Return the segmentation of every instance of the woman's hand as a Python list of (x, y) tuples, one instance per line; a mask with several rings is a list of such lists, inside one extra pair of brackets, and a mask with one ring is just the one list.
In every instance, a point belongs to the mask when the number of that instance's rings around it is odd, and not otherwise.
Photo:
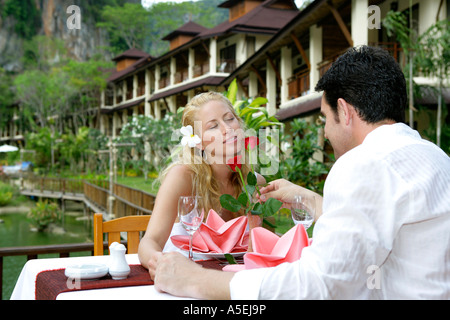
[(155, 280), (156, 269), (159, 262), (163, 254), (160, 252), (154, 252), (156, 253), (152, 254), (147, 264), (149, 273), (152, 280)]

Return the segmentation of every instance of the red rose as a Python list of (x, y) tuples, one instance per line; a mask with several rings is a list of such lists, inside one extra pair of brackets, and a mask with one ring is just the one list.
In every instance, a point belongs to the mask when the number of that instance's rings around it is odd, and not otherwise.
[(237, 172), (236, 166), (238, 169), (239, 167), (239, 171), (242, 167), (242, 157), (243, 156), (239, 155), (229, 159), (227, 161), (227, 165), (229, 165), (232, 171)]
[(245, 147), (247, 150), (251, 150), (255, 148), (255, 147), (259, 145), (259, 139), (255, 136), (252, 136), (245, 138)]

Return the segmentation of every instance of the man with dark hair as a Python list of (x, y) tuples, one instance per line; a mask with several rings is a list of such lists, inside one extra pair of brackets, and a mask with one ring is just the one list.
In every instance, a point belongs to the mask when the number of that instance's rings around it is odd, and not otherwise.
[[(270, 299), (450, 299), (450, 158), (435, 145), (420, 138), (419, 134), (403, 123), (406, 104), (406, 88), (404, 76), (395, 61), (384, 50), (362, 46), (351, 49), (338, 59), (317, 84), (316, 91), (324, 91), (320, 110), (326, 119), (325, 134), (333, 146), (337, 160), (327, 178), (323, 198), (316, 194), (316, 198), (319, 218), (314, 228), (312, 245), (303, 249), (301, 259), (292, 263), (285, 263), (273, 268), (254, 269), (231, 273), (203, 269), (176, 253), (165, 254), (151, 269), (156, 273), (155, 284), (158, 289), (177, 295), (199, 298)], [(261, 201), (271, 196), (286, 202), (297, 194), (315, 194), (311, 191), (284, 180), (277, 180), (261, 190)]]
[(340, 57), (319, 81), (316, 87), (316, 91), (324, 91), (327, 103), (336, 114), (338, 107), (338, 99), (342, 98), (348, 103), (354, 106), (362, 120), (368, 123), (377, 123), (383, 120), (392, 120), (396, 122), (405, 122), (405, 110), (407, 103), (407, 96), (405, 80), (404, 76), (397, 62), (383, 49), (364, 46), (350, 49)]

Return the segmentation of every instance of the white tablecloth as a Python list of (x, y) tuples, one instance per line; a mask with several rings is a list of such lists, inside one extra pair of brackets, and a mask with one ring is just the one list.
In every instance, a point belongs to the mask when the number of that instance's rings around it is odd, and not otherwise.
[[(74, 265), (85, 264), (108, 264), (109, 256), (89, 256), (85, 257), (56, 258), (48, 259), (39, 259), (29, 260), (24, 266), (11, 296), (11, 300), (35, 300), (35, 285), (37, 275), (42, 271), (59, 269)], [(75, 291), (61, 293), (57, 296), (57, 300), (151, 300), (161, 300), (182, 299), (168, 294), (158, 292), (153, 285), (147, 285), (143, 286), (136, 286)], [(126, 259), (128, 264), (140, 264), (137, 254), (127, 254)]]

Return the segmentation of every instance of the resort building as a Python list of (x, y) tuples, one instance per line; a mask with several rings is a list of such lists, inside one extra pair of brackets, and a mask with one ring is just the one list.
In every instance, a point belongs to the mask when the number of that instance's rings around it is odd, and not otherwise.
[[(100, 130), (108, 136), (116, 138), (131, 115), (145, 115), (161, 119), (169, 112), (174, 113), (198, 93), (210, 90), (223, 92), (235, 78), (238, 84), (238, 98), (267, 97), (266, 107), (269, 114), (288, 124), (289, 120), (300, 117), (316, 121), (320, 107), (321, 93), (314, 92), (315, 84), (340, 54), (352, 46), (365, 45), (385, 47), (403, 67), (407, 63), (401, 47), (394, 37), (389, 37), (381, 22), (389, 10), (404, 12), (409, 9), (410, 0), (313, 0), (300, 11), (293, 0), (227, 0), (218, 6), (229, 10), (229, 20), (209, 29), (190, 21), (165, 36), (163, 40), (170, 42), (170, 50), (158, 58), (136, 49), (127, 50), (113, 59), (116, 65), (108, 80), (107, 90), (103, 91), (99, 100), (101, 109)], [(450, 0), (412, 0), (412, 15), (416, 31), (421, 34), (437, 21), (449, 18)], [(427, 106), (430, 117), (414, 112), (413, 126), (421, 132), (430, 127), (430, 122), (436, 119), (437, 97), (428, 92), (414, 104)], [(10, 124), (0, 132), (0, 142), (5, 143), (14, 143), (24, 138), (18, 119), (19, 105), (14, 105), (15, 114), (10, 120)], [(436, 81), (427, 77), (415, 77), (415, 83), (436, 86)], [(444, 81), (444, 103), (450, 103), (450, 83)]]
[(197, 93), (212, 90), (224, 91), (225, 87), (221, 84), (235, 70), (244, 63), (283, 27), (297, 15), (299, 11), (293, 0), (231, 0), (221, 3), (220, 7), (229, 9), (229, 19), (213, 28), (207, 29), (191, 21), (164, 37), (163, 40), (170, 41), (170, 51), (156, 59), (134, 49), (129, 50), (114, 59), (118, 66), (108, 80), (109, 86), (102, 98), (102, 112), (101, 131), (115, 138), (129, 116), (143, 114), (160, 119), (168, 112), (176, 112), (177, 108), (183, 106)]

